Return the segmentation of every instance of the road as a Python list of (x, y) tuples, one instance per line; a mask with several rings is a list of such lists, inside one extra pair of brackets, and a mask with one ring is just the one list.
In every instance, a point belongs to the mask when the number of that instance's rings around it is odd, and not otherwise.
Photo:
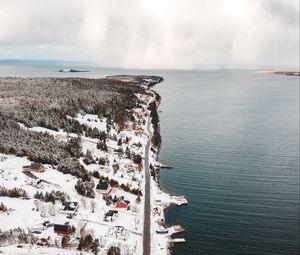
[(147, 127), (149, 135), (149, 138), (145, 147), (145, 160), (144, 164), (145, 174), (145, 189), (144, 193), (145, 198), (144, 211), (144, 221), (143, 242), (143, 255), (150, 255), (151, 251), (151, 242), (150, 231), (151, 227), (150, 220), (151, 207), (150, 198), (150, 182), (149, 161), (149, 151), (151, 142), (152, 134), (150, 129), (151, 121), (149, 116), (148, 120), (148, 124)]

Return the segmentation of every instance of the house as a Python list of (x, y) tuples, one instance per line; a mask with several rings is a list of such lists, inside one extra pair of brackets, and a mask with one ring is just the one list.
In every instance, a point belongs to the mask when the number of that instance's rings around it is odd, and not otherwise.
[(132, 167), (136, 169), (138, 169), (140, 165), (135, 163), (130, 164), (130, 167)]
[(79, 207), (79, 203), (78, 202), (74, 202), (66, 201), (68, 202), (64, 202), (62, 203), (64, 207), (63, 208), (63, 212), (66, 213), (73, 213), (73, 214), (77, 212), (75, 211), (77, 211)]
[(153, 153), (157, 153), (157, 150), (153, 147), (150, 148), (150, 149)]
[(122, 156), (124, 152), (121, 146), (117, 147), (119, 148), (112, 150), (114, 151), (114, 155), (118, 155), (120, 158)]
[(161, 215), (161, 211), (160, 208), (156, 207), (154, 209), (153, 207), (152, 213), (153, 211), (153, 216), (160, 216)]
[(156, 233), (159, 234), (166, 234), (170, 231), (168, 229), (163, 226), (160, 226), (156, 229)]
[(161, 166), (162, 165), (158, 162), (155, 162), (154, 165), (155, 168), (160, 168)]
[(123, 196), (117, 199), (114, 199), (113, 202), (114, 203), (116, 208), (128, 208), (128, 204), (131, 203), (127, 200), (124, 200), (124, 197)]
[(160, 218), (156, 221), (159, 226), (165, 226), (165, 222), (163, 218)]
[(142, 146), (143, 145), (139, 142), (140, 143), (134, 143), (130, 146), (132, 149), (136, 149), (139, 150)]
[(42, 231), (46, 230), (47, 228), (48, 227), (43, 224), (36, 224), (35, 226), (31, 228), (31, 233), (39, 234), (43, 232)]
[(135, 169), (131, 167), (129, 167), (126, 171), (127, 174), (130, 174), (135, 172)]
[(125, 129), (131, 131), (133, 128), (133, 123), (129, 121), (127, 121), (123, 124), (125, 124)]
[(142, 128), (140, 124), (135, 122), (134, 122), (132, 127), (134, 131), (135, 130), (139, 130), (138, 129), (140, 130)]
[(72, 234), (73, 230), (74, 230), (73, 226), (72, 226), (68, 224), (54, 224), (54, 232), (59, 235), (68, 235)]
[(100, 193), (106, 195), (108, 195), (111, 191), (112, 188), (111, 188), (110, 184), (106, 181), (104, 181), (100, 179), (98, 185), (97, 183), (96, 190)]
[(137, 107), (139, 108), (135, 108), (134, 111), (135, 113), (140, 114), (140, 115), (144, 113), (144, 108), (142, 107)]
[(113, 221), (116, 216), (118, 212), (117, 210), (110, 210), (106, 213), (105, 213), (104, 217), (104, 221)]
[(144, 131), (139, 129), (140, 130), (135, 131), (135, 135), (139, 137), (141, 137), (145, 134)]
[(42, 164), (38, 163), (31, 163), (31, 165), (23, 166), (23, 170), (26, 171), (39, 172), (44, 172), (45, 170), (44, 166)]
[(41, 237), (40, 239), (40, 243), (39, 241), (38, 245), (43, 246), (47, 246), (53, 242), (51, 242), (51, 238), (49, 235), (46, 239), (46, 237)]

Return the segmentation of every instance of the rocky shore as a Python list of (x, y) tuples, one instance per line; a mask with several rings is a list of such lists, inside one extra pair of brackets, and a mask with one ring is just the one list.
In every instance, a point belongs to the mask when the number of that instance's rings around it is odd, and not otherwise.
[[(177, 206), (186, 205), (188, 202), (184, 196), (173, 196), (163, 191), (159, 183), (159, 179), (160, 169), (167, 166), (158, 161), (161, 142), (160, 125), (158, 114), (158, 108), (161, 102), (161, 96), (156, 92), (151, 89), (155, 103), (150, 109), (151, 110), (152, 124), (152, 133), (157, 135), (153, 137), (149, 154), (149, 165), (151, 177), (151, 243), (152, 241), (151, 250), (151, 254), (160, 255), (171, 254), (173, 243), (178, 242), (186, 242), (183, 238), (173, 240), (172, 235), (186, 230), (180, 225), (168, 226), (165, 217), (164, 210), (170, 206)], [(149, 89), (155, 84), (151, 83), (148, 87)], [(159, 82), (163, 80), (162, 78)]]

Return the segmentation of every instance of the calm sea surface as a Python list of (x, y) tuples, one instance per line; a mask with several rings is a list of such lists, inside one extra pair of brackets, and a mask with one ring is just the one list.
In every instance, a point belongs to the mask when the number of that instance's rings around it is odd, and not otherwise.
[(172, 194), (185, 195), (189, 201), (188, 206), (170, 208), (166, 211), (168, 223), (182, 224), (188, 231), (180, 235), (186, 238), (187, 243), (174, 246), (173, 253), (177, 255), (231, 255), (254, 254), (272, 255), (281, 254), (299, 254), (299, 78), (266, 74), (258, 74), (252, 71), (234, 71), (230, 70), (189, 72), (172, 71), (149, 71), (90, 68), (91, 73), (62, 74), (52, 72), (60, 68), (51, 66), (16, 66), (0, 65), (0, 76), (75, 76), (96, 77), (113, 74), (121, 74), (144, 73), (162, 75), (166, 80), (154, 88), (162, 97), (162, 103), (160, 107), (161, 132), (163, 141), (159, 160), (177, 167), (172, 170), (161, 170), (161, 186)]

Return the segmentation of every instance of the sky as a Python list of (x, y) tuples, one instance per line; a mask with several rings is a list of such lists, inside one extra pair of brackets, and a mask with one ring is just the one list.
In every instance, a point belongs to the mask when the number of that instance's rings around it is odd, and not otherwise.
[(299, 0), (137, 0), (0, 0), (0, 59), (24, 59), (86, 61), (105, 67), (169, 69), (230, 68), (259, 68), (274, 67), (299, 68)]

